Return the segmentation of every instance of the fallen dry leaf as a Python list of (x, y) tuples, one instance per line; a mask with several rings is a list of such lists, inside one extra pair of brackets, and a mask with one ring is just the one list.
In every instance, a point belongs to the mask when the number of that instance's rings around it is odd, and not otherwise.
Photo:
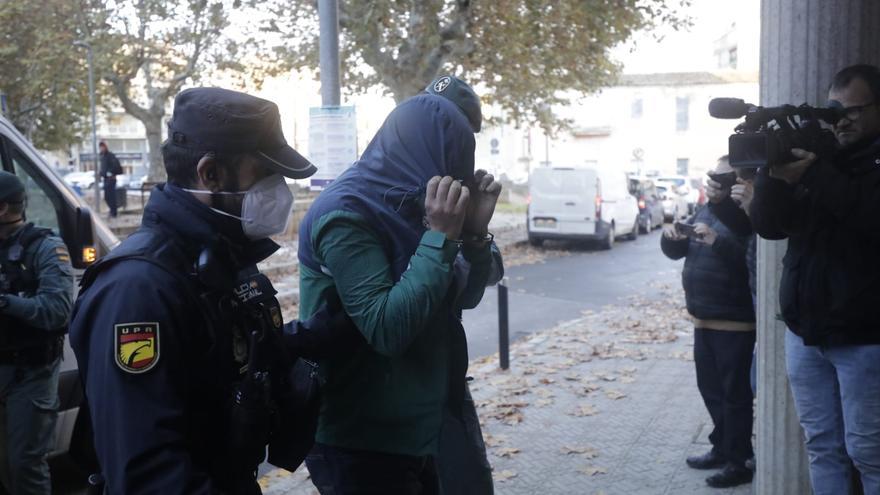
[(592, 466), (588, 466), (577, 470), (580, 472), (589, 476), (594, 476), (608, 473), (606, 468)]
[(587, 404), (578, 406), (573, 412), (569, 414), (579, 417), (592, 416), (598, 413), (597, 409), (592, 405)]
[(497, 449), (492, 453), (499, 457), (511, 457), (512, 455), (520, 453), (520, 449), (511, 447), (506, 447), (504, 448)]
[(494, 472), (493, 475), (494, 480), (500, 482), (505, 482), (509, 480), (518, 476), (517, 472), (510, 470), (502, 470), (504, 471)]
[(507, 442), (507, 436), (503, 435), (496, 435), (485, 433), (484, 436), (484, 444), (488, 447), (496, 447)]
[(592, 447), (586, 446), (565, 446), (561, 449), (563, 454), (568, 455), (576, 454), (582, 456), (587, 459), (592, 459), (598, 456), (598, 451)]
[(621, 392), (614, 390), (610, 390), (606, 391), (606, 396), (610, 399), (614, 400), (618, 400), (626, 397), (627, 395)]

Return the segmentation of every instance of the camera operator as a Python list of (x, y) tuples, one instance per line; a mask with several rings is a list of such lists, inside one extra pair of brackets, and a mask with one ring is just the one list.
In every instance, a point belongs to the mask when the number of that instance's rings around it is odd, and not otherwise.
[(829, 92), (830, 105), (841, 108), (842, 119), (833, 128), (839, 147), (834, 156), (822, 157), (796, 148), (791, 153), (800, 160), (759, 170), (751, 210), (752, 223), (757, 233), (767, 239), (789, 239), (780, 286), (781, 313), (790, 330), (786, 335), (786, 361), (797, 413), (805, 433), (813, 489), (816, 494), (850, 494), (852, 463), (859, 470), (865, 493), (880, 494), (880, 301), (880, 226), (877, 221), (880, 204), (880, 71), (876, 66), (856, 65), (843, 69), (835, 76)]
[[(698, 388), (715, 427), (709, 437), (713, 449), (703, 455), (687, 458), (687, 465), (695, 469), (723, 469), (705, 480), (708, 485), (717, 488), (731, 487), (750, 482), (754, 473), (745, 464), (754, 456), (751, 441), (753, 417), (752, 394), (749, 385), (749, 369), (755, 341), (755, 314), (749, 293), (746, 260), (748, 237), (736, 235), (718, 219), (710, 208), (703, 207), (687, 222), (665, 230), (660, 246), (666, 256), (674, 260), (685, 258), (682, 278), (688, 312), (694, 319), (694, 358)], [(714, 176), (733, 173), (726, 156), (719, 159)]]

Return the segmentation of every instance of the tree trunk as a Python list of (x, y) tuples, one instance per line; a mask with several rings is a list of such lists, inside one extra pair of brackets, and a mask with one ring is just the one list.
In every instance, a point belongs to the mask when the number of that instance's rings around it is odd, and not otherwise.
[(161, 153), (162, 135), (162, 119), (164, 114), (155, 115), (151, 113), (148, 120), (143, 121), (146, 129), (146, 135), (148, 147), (148, 180), (151, 182), (161, 182), (166, 180), (166, 173), (163, 162)]

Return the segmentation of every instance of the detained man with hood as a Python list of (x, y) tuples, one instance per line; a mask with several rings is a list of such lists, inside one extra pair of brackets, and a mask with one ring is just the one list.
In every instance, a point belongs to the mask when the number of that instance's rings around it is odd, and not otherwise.
[[(502, 273), (500, 256), (487, 229), (502, 187), (486, 171), (474, 171), (475, 132), (479, 131), (481, 120), (478, 98), (471, 88), (458, 78), (444, 76), (430, 84), (425, 93), (403, 102), (388, 117), (360, 159), (319, 196), (300, 226), (301, 315), (306, 317), (337, 296), (369, 345), (352, 356), (321, 361), (325, 382), (315, 447), (306, 461), (314, 483), (321, 493), (380, 493), (415, 494), (440, 492), (455, 493), (492, 493), (492, 483), (479, 426), (465, 381), (468, 358), (460, 311), (477, 306), (487, 285), (498, 281)], [(461, 472), (455, 481), (471, 488), (462, 488), (442, 474), (464, 460), (473, 479)], [(456, 453), (446, 455), (447, 444)]]

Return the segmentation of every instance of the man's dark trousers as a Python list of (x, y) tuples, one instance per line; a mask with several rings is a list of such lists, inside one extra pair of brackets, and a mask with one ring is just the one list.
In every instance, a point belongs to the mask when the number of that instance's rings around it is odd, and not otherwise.
[(716, 330), (697, 328), (695, 332), (694, 351), (698, 388), (714, 424), (714, 429), (709, 437), (714, 449), (723, 455), (728, 461), (741, 466), (754, 455), (751, 442), (753, 419), (753, 399), (750, 383), (750, 368), (756, 337), (756, 331), (740, 331)]
[(305, 460), (313, 483), (322, 495), (382, 495), (386, 494), (405, 495), (439, 495), (439, 479), (434, 458), (430, 456), (419, 457), (346, 449), (316, 443)]
[(117, 217), (117, 211), (116, 182), (115, 175), (112, 177), (105, 177), (103, 186), (104, 192), (104, 199), (108, 206), (111, 217)]

